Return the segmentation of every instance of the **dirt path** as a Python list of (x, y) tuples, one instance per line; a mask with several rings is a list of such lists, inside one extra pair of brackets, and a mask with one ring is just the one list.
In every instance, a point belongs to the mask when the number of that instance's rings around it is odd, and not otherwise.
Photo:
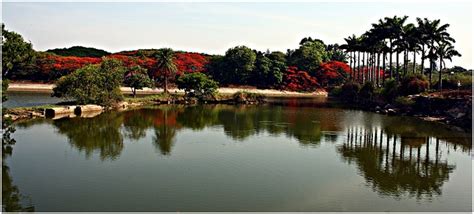
[[(319, 91), (311, 93), (302, 93), (289, 91), (285, 91), (270, 89), (253, 89), (231, 88), (219, 88), (218, 92), (222, 94), (232, 94), (239, 91), (246, 91), (255, 93), (259, 93), (263, 94), (267, 96), (279, 96), (302, 97), (323, 96), (327, 96), (327, 91)], [(15, 92), (52, 92), (54, 84), (29, 83), (28, 83), (10, 83), (9, 86), (8, 91)], [(151, 89), (153, 88), (145, 88), (145, 89), (137, 91), (137, 94), (154, 94), (163, 92), (163, 90), (159, 88)], [(126, 94), (131, 94), (131, 89), (127, 87), (121, 87), (121, 91)], [(184, 90), (174, 89), (168, 89), (172, 93), (184, 93)]]

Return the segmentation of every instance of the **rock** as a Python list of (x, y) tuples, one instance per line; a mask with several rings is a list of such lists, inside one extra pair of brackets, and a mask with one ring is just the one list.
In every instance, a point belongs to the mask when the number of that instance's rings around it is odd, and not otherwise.
[(392, 115), (396, 115), (397, 114), (397, 110), (395, 109), (390, 108), (388, 109), (387, 110), (387, 114)]
[(388, 110), (389, 109), (393, 109), (394, 107), (390, 104), (388, 104), (384, 106), (385, 107), (383, 108)]

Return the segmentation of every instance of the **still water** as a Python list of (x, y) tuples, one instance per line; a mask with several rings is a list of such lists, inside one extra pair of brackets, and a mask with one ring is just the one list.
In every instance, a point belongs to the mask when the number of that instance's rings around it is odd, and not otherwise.
[(33, 93), (29, 92), (7, 92), (8, 99), (6, 102), (2, 103), (3, 107), (7, 108), (22, 107), (27, 107), (44, 105), (51, 104), (55, 104), (65, 100), (56, 97), (52, 97), (50, 92), (37, 92)]
[[(16, 124), (16, 131), (12, 136), (16, 141), (11, 155), (5, 157), (4, 179), (4, 206), (39, 211), (471, 211), (471, 134), (453, 131), (441, 125), (404, 117), (392, 117), (359, 111), (334, 108), (320, 108), (291, 105), (238, 106), (220, 105), (199, 106), (160, 106), (122, 112), (105, 113), (93, 118), (43, 119)], [(9, 199), (5, 196), (18, 196)]]

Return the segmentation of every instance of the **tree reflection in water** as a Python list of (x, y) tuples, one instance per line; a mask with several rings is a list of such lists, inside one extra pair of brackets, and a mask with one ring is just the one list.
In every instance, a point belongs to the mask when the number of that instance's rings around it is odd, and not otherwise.
[(57, 127), (58, 133), (66, 135), (69, 139), (69, 143), (81, 151), (85, 152), (86, 157), (90, 157), (94, 151), (99, 151), (100, 157), (102, 160), (107, 159), (114, 159), (119, 156), (123, 148), (123, 136), (119, 129), (123, 123), (123, 114), (116, 112), (110, 112), (108, 113), (102, 114), (93, 118), (82, 118), (78, 117), (74, 118), (60, 119), (53, 121), (53, 125)]
[(433, 196), (442, 194), (441, 187), (449, 178), (449, 174), (454, 170), (455, 166), (448, 163), (447, 159), (443, 157), (442, 153), (449, 149), (449, 145), (442, 143), (440, 139), (428, 136), (410, 136), (393, 134), (382, 129), (355, 126), (347, 129), (347, 136), (345, 141), (342, 145), (338, 146), (338, 151), (349, 164), (356, 164), (360, 172), (365, 179), (368, 185), (372, 186), (374, 190), (383, 195), (393, 196), (399, 198), (403, 195), (407, 195), (419, 199), (431, 199)]
[[(6, 158), (12, 155), (13, 150), (13, 146), (16, 141), (10, 137), (15, 130), (14, 126), (10, 122), (10, 121), (3, 118), (2, 125), (2, 182), (2, 211), (11, 212), (33, 212), (35, 209), (28, 197), (21, 194), (18, 187), (14, 184), (12, 178), (10, 174), (10, 168), (6, 164)], [(23, 202), (26, 200), (28, 202)]]
[[(201, 130), (207, 127), (214, 127), (224, 131), (225, 135), (236, 141), (243, 141), (254, 135), (266, 134), (272, 136), (284, 136), (296, 140), (303, 146), (316, 146), (323, 142), (339, 143), (336, 148), (346, 162), (356, 165), (368, 184), (378, 193), (400, 198), (403, 194), (420, 199), (429, 198), (442, 194), (441, 187), (449, 179), (449, 175), (455, 168), (454, 164), (449, 164), (446, 157), (449, 150), (461, 148), (465, 153), (471, 150), (470, 137), (459, 132), (454, 132), (433, 123), (423, 123), (419, 121), (401, 117), (387, 117), (375, 114), (337, 109), (326, 109), (297, 106), (259, 106), (199, 105), (197, 106), (164, 106), (145, 108), (121, 112), (107, 112), (93, 118), (76, 118), (53, 120), (33, 120), (23, 123), (17, 123), (18, 127), (26, 128), (35, 124), (49, 123), (55, 126), (58, 133), (66, 136), (70, 144), (88, 157), (99, 152), (101, 160), (113, 160), (119, 157), (125, 147), (124, 140), (139, 142), (145, 141), (151, 143), (161, 155), (172, 155), (172, 150), (176, 140), (176, 136), (181, 129)], [(19, 201), (20, 195), (17, 188), (12, 184), (7, 165), (2, 165), (3, 177), (3, 204), (11, 210), (30, 210), (34, 207), (21, 207)]]

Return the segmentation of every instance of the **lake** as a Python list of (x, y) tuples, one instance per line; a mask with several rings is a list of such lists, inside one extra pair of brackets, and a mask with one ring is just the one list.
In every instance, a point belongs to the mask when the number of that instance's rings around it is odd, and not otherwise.
[(355, 110), (299, 105), (298, 99), (288, 99), (287, 104), (257, 105), (253, 106), (209, 105), (189, 106), (165, 105), (121, 112), (107, 112), (93, 118), (38, 119), (16, 124), (16, 131), (12, 136), (16, 141), (11, 154), (5, 157), (3, 170), (4, 208), (42, 211), (471, 211), (471, 133), (450, 130), (443, 125), (407, 117), (389, 116)]

